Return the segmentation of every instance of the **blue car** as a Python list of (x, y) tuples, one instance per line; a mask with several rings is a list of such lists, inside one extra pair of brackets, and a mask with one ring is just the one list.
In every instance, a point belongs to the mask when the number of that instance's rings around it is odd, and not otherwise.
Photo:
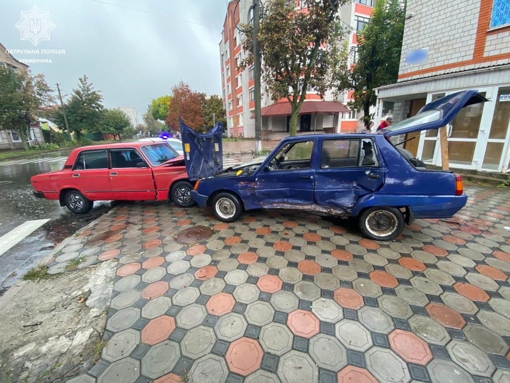
[(376, 134), (334, 134), (306, 135), (284, 138), (263, 162), (246, 164), (223, 170), (214, 154), (214, 143), (209, 146), (209, 153), (202, 152), (194, 161), (189, 152), (185, 154), (189, 176), (199, 178), (191, 195), (200, 207), (212, 206), (215, 215), (220, 221), (229, 222), (237, 220), (244, 211), (256, 209), (286, 209), (347, 218), (357, 217), (361, 231), (367, 237), (377, 240), (392, 240), (401, 233), (405, 225), (410, 223), (416, 218), (450, 218), (466, 205), (467, 197), (463, 192), (463, 184), (460, 176), (445, 171), (427, 170), (422, 162), (412, 157), (410, 153), (391, 143), (390, 137), (446, 126), (464, 106), (486, 101), (477, 91), (471, 90), (452, 94), (428, 104), (415, 116), (396, 124)]

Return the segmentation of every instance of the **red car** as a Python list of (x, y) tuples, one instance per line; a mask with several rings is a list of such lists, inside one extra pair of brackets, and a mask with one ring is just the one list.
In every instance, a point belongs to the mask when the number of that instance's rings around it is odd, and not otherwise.
[(31, 183), (36, 197), (52, 200), (59, 200), (61, 206), (65, 206), (74, 213), (85, 214), (93, 208), (93, 201), (104, 200), (169, 200), (181, 207), (189, 207), (195, 204), (190, 192), (194, 185), (189, 181), (184, 162), (184, 157), (178, 153), (166, 143), (146, 142), (129, 142), (81, 147), (73, 150), (70, 154), (62, 170), (36, 175), (31, 178)]

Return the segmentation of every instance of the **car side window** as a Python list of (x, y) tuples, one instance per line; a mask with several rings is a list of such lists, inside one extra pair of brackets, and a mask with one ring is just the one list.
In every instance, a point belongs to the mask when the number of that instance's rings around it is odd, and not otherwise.
[(269, 167), (271, 171), (280, 170), (311, 169), (311, 159), (314, 145), (314, 141), (304, 141), (292, 144), (288, 144), (282, 147), (274, 156), (269, 163)]
[(327, 140), (323, 141), (321, 162), (321, 168), (336, 168), (366, 166), (378, 166), (378, 160), (375, 153), (373, 141), (370, 139), (344, 139), (340, 140)]
[(108, 163), (107, 150), (93, 150), (89, 151), (84, 151), (80, 153), (72, 170), (79, 170), (102, 169), (108, 169), (109, 165)]
[(128, 148), (124, 149), (119, 149), (111, 150), (110, 152), (112, 163), (112, 168), (128, 168), (137, 167), (137, 164), (143, 161), (138, 153), (136, 149)]

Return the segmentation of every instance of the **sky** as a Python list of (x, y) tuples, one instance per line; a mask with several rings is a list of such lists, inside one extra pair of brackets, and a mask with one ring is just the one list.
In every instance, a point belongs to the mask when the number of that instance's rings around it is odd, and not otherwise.
[[(28, 63), (32, 73), (43, 73), (49, 85), (54, 87), (59, 82), (64, 95), (70, 95), (78, 83), (78, 78), (87, 75), (89, 79), (102, 94), (105, 108), (136, 107), (140, 124), (150, 100), (171, 93), (172, 87), (182, 81), (187, 82), (194, 91), (221, 95), (221, 81), (219, 49), (222, 27), (226, 12), (227, 0), (0, 0), (0, 42), (18, 59), (38, 59), (52, 61)], [(21, 39), (31, 37), (15, 26), (22, 20), (22, 12), (29, 12), (35, 5), (42, 12), (49, 12), (47, 20), (55, 25), (47, 34), (50, 40), (41, 40), (35, 47), (32, 41)], [(15, 50), (39, 50), (39, 53), (20, 53)], [(64, 52), (58, 55), (50, 50)]]

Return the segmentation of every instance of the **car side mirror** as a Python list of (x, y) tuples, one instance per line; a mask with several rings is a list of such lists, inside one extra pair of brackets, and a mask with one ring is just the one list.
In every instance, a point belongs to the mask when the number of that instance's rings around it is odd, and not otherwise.
[(264, 172), (269, 172), (270, 170), (268, 166), (265, 166), (263, 169)]
[(140, 161), (142, 162), (138, 162), (136, 165), (137, 168), (147, 168), (149, 167), (147, 163), (144, 161)]

